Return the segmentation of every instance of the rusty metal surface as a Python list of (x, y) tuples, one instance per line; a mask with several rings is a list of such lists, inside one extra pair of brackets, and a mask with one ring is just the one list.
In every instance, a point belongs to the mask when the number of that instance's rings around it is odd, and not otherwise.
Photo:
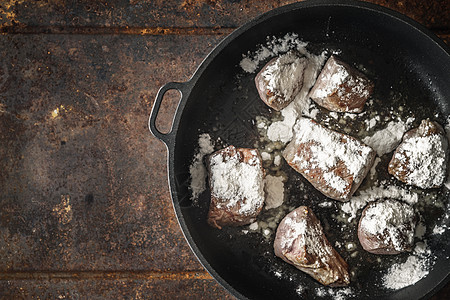
[[(232, 299), (203, 269), (191, 252), (185, 241), (174, 216), (167, 183), (165, 147), (148, 133), (147, 119), (158, 88), (169, 81), (184, 81), (188, 79), (208, 52), (227, 34), (253, 17), (271, 9), (295, 1), (205, 1), (96, 1), (39, 1), (8, 0), (0, 3), (0, 72), (0, 299), (22, 298), (61, 299), (159, 299)], [(373, 1), (402, 12), (432, 29), (448, 42), (450, 38), (450, 1)], [(177, 96), (164, 98), (160, 121), (167, 127), (177, 102)], [(449, 298), (449, 285), (432, 299)]]
[(55, 278), (42, 280), (22, 281), (16, 280), (4, 281), (0, 281), (0, 299), (112, 299), (116, 300), (123, 299), (190, 299), (194, 300), (203, 299), (234, 299), (229, 295), (213, 280), (206, 275), (195, 273), (185, 278), (156, 276), (152, 277), (138, 276), (134, 274), (126, 274), (126, 276), (112, 279), (106, 278)]
[[(243, 24), (252, 18), (271, 9), (298, 1), (290, 0), (249, 0), (245, 1), (235, 0), (176, 0), (166, 1), (162, 0), (100, 1), (78, 1), (56, 0), (44, 1), (4, 0), (0, 8), (1, 24), (2, 28), (14, 26), (45, 27), (67, 26), (72, 27), (212, 27), (235, 27)], [(420, 0), (369, 0), (369, 2), (385, 6), (405, 14), (426, 26), (438, 29), (448, 26), (450, 19), (448, 12), (450, 5), (449, 1), (445, 0), (424, 1)]]
[[(1, 77), (0, 98), (1, 107), (0, 118), (0, 188), (2, 192), (0, 206), (0, 256), (2, 260), (0, 270), (187, 270), (198, 269), (199, 265), (184, 242), (173, 213), (167, 183), (165, 150), (160, 142), (152, 138), (147, 129), (147, 121), (153, 99), (159, 86), (170, 80), (186, 80), (207, 53), (220, 38), (203, 37), (77, 36), (46, 35), (42, 36), (0, 36)], [(189, 53), (174, 45), (190, 46)]]

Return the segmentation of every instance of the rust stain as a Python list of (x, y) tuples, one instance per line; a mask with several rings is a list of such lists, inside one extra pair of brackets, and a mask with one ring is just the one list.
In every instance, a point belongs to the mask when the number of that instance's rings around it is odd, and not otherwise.
[(58, 107), (52, 111), (51, 114), (52, 118), (54, 118), (58, 117), (59, 113), (59, 109)]
[(438, 34), (439, 39), (440, 38), (445, 42), (450, 45), (450, 34)]
[(0, 24), (0, 28), (4, 27), (5, 26), (11, 26), (19, 23), (17, 20), (16, 10), (16, 6), (23, 4), (26, 0), (4, 0), (6, 1), (2, 1), (0, 8), (0, 20), (3, 20), (2, 24)]
[(72, 107), (68, 106), (60, 105), (58, 106), (50, 112), (51, 119), (54, 119), (58, 117), (63, 113), (67, 113), (72, 110)]
[(208, 5), (214, 7), (218, 4), (215, 0), (185, 0), (181, 5), (182, 8), (187, 9), (203, 6), (201, 5)]
[(57, 216), (58, 220), (61, 224), (69, 224), (73, 217), (73, 213), (71, 204), (70, 203), (70, 196), (68, 195), (61, 195), (61, 202), (54, 207), (52, 211)]

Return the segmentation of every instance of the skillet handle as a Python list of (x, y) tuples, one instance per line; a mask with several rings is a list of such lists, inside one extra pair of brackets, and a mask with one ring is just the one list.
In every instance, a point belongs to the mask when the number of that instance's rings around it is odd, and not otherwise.
[(149, 129), (152, 134), (157, 138), (162, 141), (167, 145), (171, 143), (173, 132), (172, 127), (168, 133), (163, 133), (158, 130), (156, 125), (156, 121), (163, 98), (166, 92), (172, 89), (177, 90), (180, 92), (182, 99), (183, 95), (184, 87), (185, 83), (173, 82), (169, 82), (161, 87), (158, 92), (149, 118)]

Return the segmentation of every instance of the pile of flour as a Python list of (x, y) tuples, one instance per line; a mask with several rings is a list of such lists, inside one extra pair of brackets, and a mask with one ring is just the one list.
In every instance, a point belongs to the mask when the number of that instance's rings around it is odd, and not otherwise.
[(190, 185), (190, 189), (192, 193), (191, 200), (196, 201), (201, 193), (206, 190), (206, 183), (207, 171), (203, 163), (204, 156), (211, 154), (214, 150), (214, 145), (209, 134), (208, 133), (204, 133), (199, 136), (198, 143), (198, 149), (189, 168), (190, 176), (191, 180)]

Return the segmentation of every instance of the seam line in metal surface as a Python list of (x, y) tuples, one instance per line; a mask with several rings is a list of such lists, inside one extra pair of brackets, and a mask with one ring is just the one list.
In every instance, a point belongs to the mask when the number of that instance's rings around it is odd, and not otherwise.
[(202, 280), (214, 280), (206, 271), (190, 271), (174, 272), (152, 271), (13, 271), (11, 272), (0, 272), (0, 280), (61, 280), (126, 280)]
[[(0, 34), (4, 35), (27, 34), (53, 34), (76, 35), (143, 35), (157, 36), (178, 35), (228, 35), (239, 27), (86, 27), (58, 26), (6, 26), (4, 27), (0, 27)], [(437, 27), (437, 28), (430, 27), (429, 30), (433, 32), (438, 36), (445, 37), (450, 35), (450, 28)]]
[(238, 28), (236, 27), (159, 27), (92, 27), (52, 26), (6, 26), (0, 28), (0, 34), (7, 34), (79, 34), (91, 35), (100, 34), (111, 34), (134, 35), (219, 35), (228, 34)]

